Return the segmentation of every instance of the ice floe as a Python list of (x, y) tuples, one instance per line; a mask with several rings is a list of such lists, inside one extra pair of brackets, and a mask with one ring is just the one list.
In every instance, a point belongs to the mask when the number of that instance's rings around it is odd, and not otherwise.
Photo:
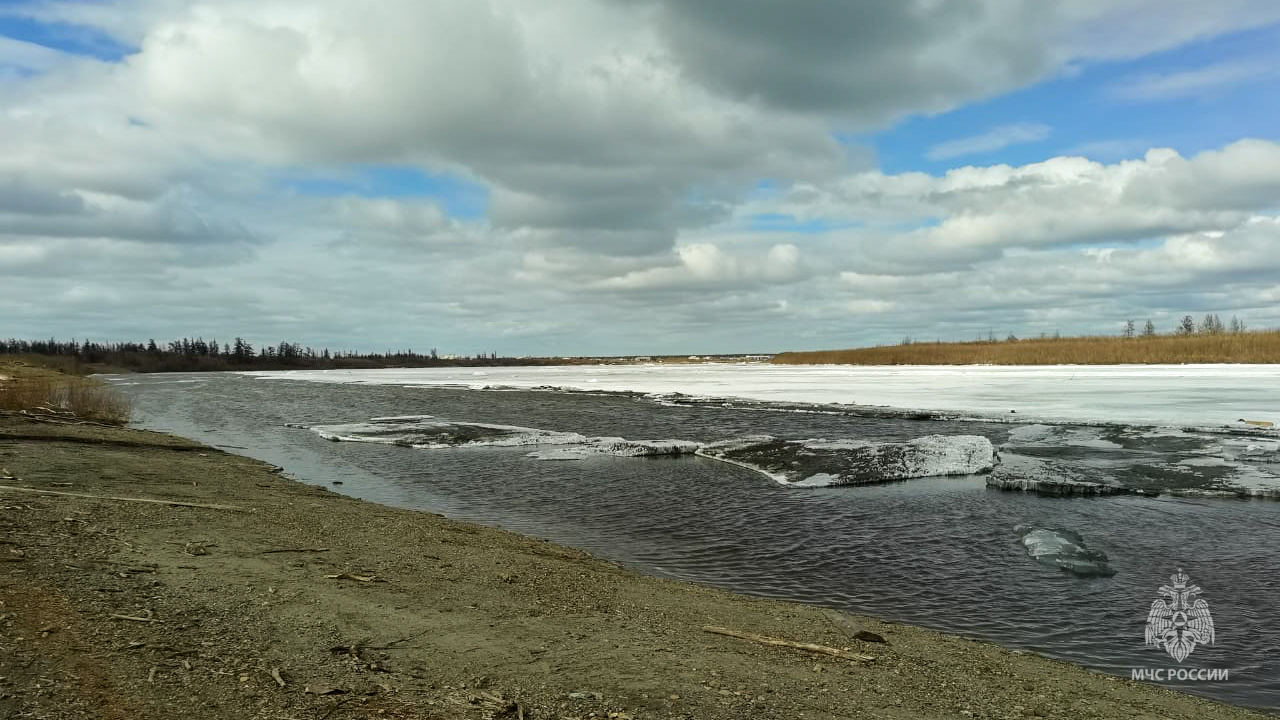
[(425, 416), (404, 416), (400, 417), (377, 418), (361, 423), (307, 426), (320, 437), (334, 441), (377, 443), (419, 448), (441, 448), (465, 446), (511, 447), (545, 445), (573, 445), (587, 442), (589, 438), (577, 433), (552, 431), (525, 427), (484, 423), (456, 422)]
[(618, 437), (595, 437), (577, 433), (516, 426), (446, 420), (428, 415), (380, 417), (364, 422), (310, 426), (290, 423), (290, 427), (306, 429), (330, 441), (386, 444), (423, 449), (495, 447), (533, 447), (527, 456), (543, 461), (571, 461), (597, 457), (649, 457), (697, 455), (749, 469), (790, 487), (818, 487), (868, 484), (927, 477), (976, 474), (991, 470), (995, 462), (994, 448), (986, 437), (932, 435), (903, 442), (875, 442), (852, 439), (787, 440), (764, 435), (742, 437), (711, 443), (677, 439), (635, 440)]
[(1002, 451), (1000, 464), (987, 476), (987, 486), (1003, 490), (1031, 492), (1042, 495), (1059, 496), (1159, 495), (1159, 488), (1146, 489), (1122, 484), (1102, 470), (1060, 462), (1020, 456)]
[(1166, 495), (1197, 497), (1280, 497), (1280, 445), (1266, 429), (1066, 426), (1031, 425), (1012, 429), (1000, 450), (1002, 462), (987, 479), (989, 487), (1059, 496)]
[(620, 438), (588, 438), (585, 443), (534, 451), (527, 454), (535, 459), (561, 461), (580, 460), (595, 456), (630, 457), (649, 457), (672, 456), (694, 454), (700, 449), (701, 443), (682, 440), (667, 440), (639, 441)]
[(785, 440), (767, 436), (755, 436), (708, 444), (699, 451), (699, 455), (749, 468), (791, 487), (823, 487), (837, 485), (860, 485), (927, 477), (976, 474), (990, 470), (995, 462), (994, 448), (987, 438), (979, 436), (950, 436), (932, 435), (904, 442), (871, 442), (855, 440)]
[(795, 366), (760, 364), (683, 363), (667, 365), (556, 366), (491, 368), (478, 375), (470, 368), (442, 368), (318, 371), (262, 371), (249, 374), (262, 378), (324, 382), (458, 387), (498, 386), (529, 389), (541, 387), (713, 398), (819, 405), (836, 404), (891, 407), (1021, 421), (1260, 427), (1280, 421), (1280, 365), (1019, 366)]
[(1074, 531), (1031, 527), (1020, 525), (1014, 529), (1021, 537), (1021, 541), (1028, 555), (1038, 563), (1060, 569), (1067, 573), (1081, 577), (1111, 577), (1117, 572), (1108, 563), (1108, 556), (1101, 551), (1088, 549), (1082, 537)]

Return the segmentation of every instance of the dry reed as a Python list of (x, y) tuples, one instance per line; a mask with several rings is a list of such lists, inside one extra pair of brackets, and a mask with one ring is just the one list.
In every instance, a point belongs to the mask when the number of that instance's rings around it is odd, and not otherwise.
[[(73, 413), (76, 418), (119, 424), (127, 422), (131, 414), (131, 403), (129, 399), (117, 391), (93, 379), (61, 375), (45, 375), (26, 376), (19, 375), (0, 381), (0, 410), (19, 411), (36, 411), (44, 409)], [(0, 374), (9, 375), (9, 368), (0, 368)]]
[(1280, 331), (1270, 330), (1257, 332), (1174, 335), (1129, 338), (1111, 337), (1083, 337), (940, 343), (917, 343), (843, 350), (781, 353), (771, 361), (781, 364), (931, 365), (965, 365), (974, 364), (1021, 365), (1078, 364), (1085, 365), (1122, 364), (1280, 363)]

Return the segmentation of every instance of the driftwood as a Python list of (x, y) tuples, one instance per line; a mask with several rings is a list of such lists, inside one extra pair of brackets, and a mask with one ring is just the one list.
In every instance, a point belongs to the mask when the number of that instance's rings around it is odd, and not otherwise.
[(324, 576), (325, 579), (350, 580), (362, 582), (388, 582), (376, 574), (364, 575), (359, 575), (343, 572), (345, 573), (329, 574)]
[(0, 485), (0, 491), (5, 490), (51, 495), (91, 499), (146, 503), (185, 507), (237, 511), (243, 511), (244, 508), (226, 505), (196, 503), (146, 498), (107, 496), (19, 487), (15, 486)]
[(143, 617), (119, 614), (114, 614), (114, 613), (109, 616), (115, 619), (127, 620), (136, 622), (153, 623), (161, 623), (165, 621), (150, 617)]
[(767, 645), (791, 648), (851, 660), (869, 661), (874, 660), (874, 656), (851, 653), (841, 649), (812, 643), (803, 643), (776, 638), (715, 626), (706, 626), (702, 628), (705, 632), (743, 639)]

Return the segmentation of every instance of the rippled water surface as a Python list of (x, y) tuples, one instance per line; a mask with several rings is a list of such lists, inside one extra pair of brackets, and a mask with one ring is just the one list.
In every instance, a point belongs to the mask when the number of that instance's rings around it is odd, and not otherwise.
[[(904, 440), (931, 434), (977, 434), (1003, 444), (1019, 426), (995, 423), (872, 418), (701, 405), (672, 407), (644, 398), (623, 395), (330, 384), (262, 380), (236, 375), (164, 375), (113, 379), (134, 396), (141, 425), (171, 431), (284, 466), (292, 476), (380, 503), (435, 511), (583, 548), (648, 572), (760, 595), (835, 607), (996, 641), (1127, 676), (1132, 668), (1166, 668), (1178, 665), (1163, 652), (1143, 645), (1147, 611), (1170, 574), (1182, 567), (1202, 589), (1217, 625), (1216, 644), (1198, 647), (1181, 666), (1230, 669), (1229, 682), (1183, 684), (1184, 689), (1241, 704), (1280, 710), (1280, 627), (1268, 621), (1280, 589), (1280, 501), (1125, 497), (1060, 500), (988, 489), (980, 476), (922, 479), (884, 485), (800, 490), (781, 486), (754, 472), (695, 456), (640, 458), (596, 456), (569, 462), (547, 462), (528, 457), (530, 447), (461, 447), (431, 450), (366, 443), (329, 442), (304, 427), (359, 422), (382, 416), (429, 415), (459, 422), (504, 424), (591, 436), (709, 441), (762, 433), (788, 439), (829, 438)], [(1080, 579), (1031, 561), (1014, 529), (1018, 524), (1072, 530), (1110, 557), (1114, 577)], [(1062, 462), (1088, 462), (1079, 446), (1063, 454)]]

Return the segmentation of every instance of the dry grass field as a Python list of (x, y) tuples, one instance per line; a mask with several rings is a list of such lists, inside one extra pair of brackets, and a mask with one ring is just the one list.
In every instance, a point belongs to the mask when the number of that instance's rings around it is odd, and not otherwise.
[(1088, 364), (1280, 363), (1280, 330), (1125, 338), (1104, 336), (992, 341), (914, 343), (843, 350), (781, 353), (771, 361), (780, 364), (934, 365), (957, 365), (980, 364), (1015, 365)]
[(128, 398), (97, 380), (68, 374), (37, 361), (7, 358), (0, 362), (0, 411), (19, 412), (26, 411), (75, 419), (118, 424), (128, 422), (131, 412), (131, 405)]

